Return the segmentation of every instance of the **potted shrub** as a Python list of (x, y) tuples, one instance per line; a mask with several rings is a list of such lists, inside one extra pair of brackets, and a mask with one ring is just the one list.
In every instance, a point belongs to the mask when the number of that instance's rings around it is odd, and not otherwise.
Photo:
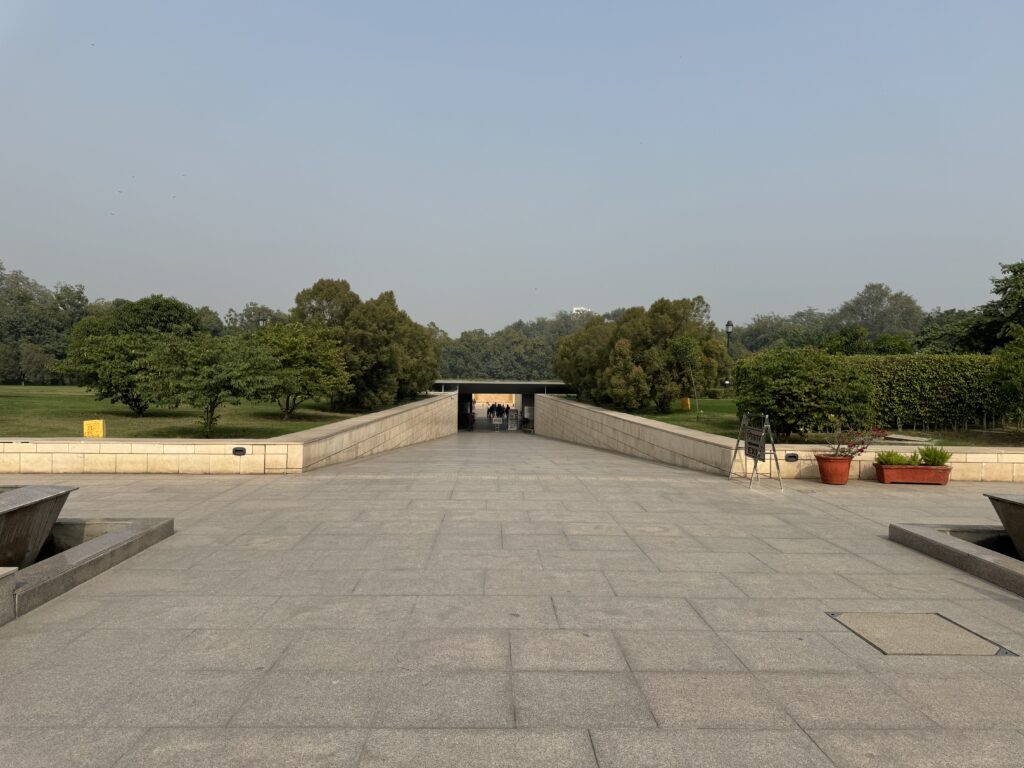
[(952, 455), (947, 451), (937, 447), (923, 447), (909, 455), (893, 451), (885, 451), (878, 453), (874, 464), (877, 480), (881, 483), (909, 483), (947, 485), (952, 470), (947, 464)]
[(821, 480), (824, 484), (845, 485), (848, 481), (852, 459), (862, 454), (874, 440), (884, 437), (887, 433), (879, 429), (843, 429), (840, 422), (833, 421), (833, 431), (828, 433), (827, 442), (831, 448), (829, 452), (815, 454)]

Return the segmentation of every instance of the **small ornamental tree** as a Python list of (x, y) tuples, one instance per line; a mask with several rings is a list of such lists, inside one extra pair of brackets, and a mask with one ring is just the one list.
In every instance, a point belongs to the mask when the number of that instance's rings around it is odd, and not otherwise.
[(269, 385), (268, 372), (276, 366), (276, 360), (265, 345), (254, 343), (251, 337), (245, 335), (216, 337), (203, 334), (182, 337), (163, 334), (151, 353), (142, 378), (161, 404), (175, 406), (184, 403), (201, 410), (200, 421), (204, 436), (209, 438), (219, 417), (218, 410), (226, 403), (237, 404), (244, 399), (255, 399), (258, 394), (266, 391)]
[(265, 373), (266, 380), (260, 398), (278, 404), (285, 420), (289, 419), (301, 403), (314, 398), (328, 398), (337, 393), (349, 394), (352, 388), (343, 353), (336, 338), (322, 326), (296, 322), (267, 326), (253, 336), (253, 343), (262, 346), (275, 362)]
[(127, 332), (129, 333), (83, 336), (72, 341), (67, 359), (55, 368), (60, 372), (81, 383), (96, 393), (96, 399), (109, 399), (111, 403), (123, 403), (137, 416), (143, 416), (158, 397), (149, 385), (151, 378), (144, 375), (150, 355), (164, 334)]

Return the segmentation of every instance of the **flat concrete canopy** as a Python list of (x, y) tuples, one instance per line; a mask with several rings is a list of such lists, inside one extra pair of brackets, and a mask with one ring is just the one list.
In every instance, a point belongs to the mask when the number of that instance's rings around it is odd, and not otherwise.
[[(67, 503), (67, 516), (174, 516), (180, 532), (0, 630), (0, 766), (241, 766), (651, 768), (695, 765), (728, 768), (1019, 766), (1024, 749), (1024, 659), (1012, 656), (886, 656), (830, 617), (829, 613), (937, 613), (1015, 652), (1024, 652), (1024, 600), (886, 539), (888, 522), (996, 521), (979, 483), (958, 483), (945, 488), (797, 482), (748, 492), (744, 484), (527, 435), (467, 433), (298, 476), (61, 476), (81, 488)], [(0, 476), (1, 485), (54, 482), (37, 476)]]
[(463, 394), (482, 394), (489, 393), (512, 394), (572, 394), (576, 391), (560, 380), (548, 381), (517, 381), (473, 379), (475, 380), (443, 379), (434, 382), (433, 391), (458, 391)]

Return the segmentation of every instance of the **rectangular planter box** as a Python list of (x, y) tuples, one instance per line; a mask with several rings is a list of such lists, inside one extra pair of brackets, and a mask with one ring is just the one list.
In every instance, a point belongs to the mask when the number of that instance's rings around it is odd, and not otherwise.
[(948, 484), (951, 471), (951, 466), (885, 465), (874, 463), (877, 481), (881, 483), (902, 483), (943, 485)]

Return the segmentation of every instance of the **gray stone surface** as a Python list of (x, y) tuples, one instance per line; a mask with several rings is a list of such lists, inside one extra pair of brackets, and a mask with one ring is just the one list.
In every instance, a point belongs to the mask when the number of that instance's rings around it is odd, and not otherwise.
[(560, 726), (589, 728), (598, 727), (652, 727), (656, 725), (647, 702), (641, 693), (633, 676), (627, 673), (520, 672), (514, 675), (516, 722), (524, 727)]
[(885, 539), (890, 521), (995, 523), (980, 484), (961, 483), (938, 490), (857, 482), (838, 490), (803, 481), (752, 492), (739, 483), (526, 435), (464, 434), (300, 476), (81, 476), (67, 507), (68, 516), (174, 516), (177, 534), (0, 629), (0, 765), (164, 766), (321, 765), (390, 768), (492, 767), (621, 768), (672, 766), (1000, 766), (1020, 763), (1024, 657), (885, 656), (829, 617), (827, 612), (938, 612), (1018, 653), (1024, 652), (1024, 600)]
[(989, 730), (972, 731), (952, 730), (934, 730), (870, 730), (814, 731), (810, 735), (838, 768), (1018, 768), (1024, 753), (1024, 736), (1017, 731)]
[(967, 655), (992, 656), (999, 652), (999, 646), (935, 613), (838, 613), (834, 618), (886, 654), (917, 655)]
[(591, 733), (601, 768), (678, 768), (691, 765), (703, 768), (738, 768), (742, 766), (755, 766), (759, 768), (832, 768), (833, 764), (802, 731), (794, 730), (729, 729), (722, 730), (677, 730), (665, 729), (654, 732), (634, 730), (596, 730)]
[(663, 727), (720, 728), (782, 728), (793, 727), (793, 722), (784, 709), (759, 682), (754, 676), (748, 673), (640, 673), (638, 677), (659, 725)]

